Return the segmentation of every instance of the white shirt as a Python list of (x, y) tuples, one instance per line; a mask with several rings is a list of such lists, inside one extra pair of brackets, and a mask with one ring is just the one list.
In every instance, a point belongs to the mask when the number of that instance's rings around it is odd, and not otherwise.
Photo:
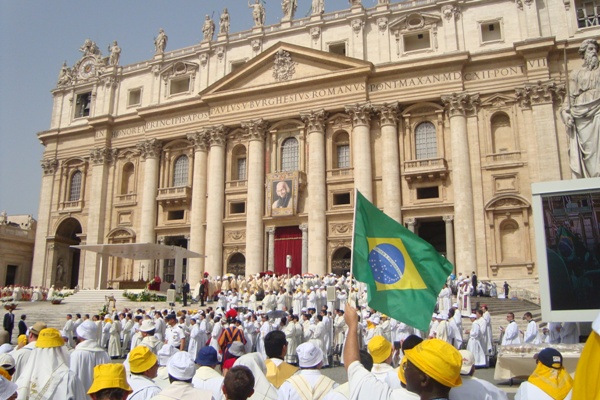
[[(278, 400), (302, 400), (302, 398), (297, 392), (294, 386), (287, 381), (280, 386), (278, 393)], [(295, 375), (302, 376), (308, 383), (313, 390), (322, 375), (319, 369), (306, 369), (305, 370), (301, 370)], [(332, 389), (337, 387), (339, 385), (336, 383), (333, 384)]]
[(532, 319), (528, 323), (526, 331), (524, 335), (524, 342), (527, 343), (539, 344), (537, 323)]
[[(514, 398), (516, 400), (552, 400), (554, 399), (536, 386), (532, 384), (525, 380), (520, 386)], [(564, 400), (571, 400), (572, 396), (572, 390), (571, 390)]]
[(348, 378), (350, 385), (350, 399), (355, 400), (419, 400), (420, 396), (410, 392), (403, 388), (391, 389), (386, 383), (378, 381), (373, 374), (368, 371), (357, 360), (349, 366), (348, 373)]
[(77, 345), (73, 352), (70, 355), (70, 359), (69, 368), (74, 374), (80, 378), (83, 387), (86, 391), (91, 387), (94, 377), (93, 371), (95, 366), (102, 364), (110, 363), (110, 358), (104, 348), (100, 347), (97, 341), (93, 340), (85, 340)]
[(132, 393), (127, 397), (127, 400), (145, 400), (150, 399), (158, 394), (162, 389), (151, 379), (143, 375), (139, 375), (131, 374), (128, 379), (128, 382), (132, 389)]
[(223, 394), (221, 388), (223, 383), (224, 377), (220, 373), (209, 367), (202, 366), (197, 370), (192, 382), (193, 386), (198, 389), (206, 390), (212, 392), (213, 398), (215, 400), (221, 400)]
[(470, 376), (461, 375), (462, 381), (462, 385), (451, 389), (449, 395), (449, 400), (507, 400), (507, 394), (489, 382)]
[(502, 339), (502, 345), (515, 344), (520, 344), (521, 342), (519, 335), (519, 329), (517, 324), (513, 319), (507, 326), (504, 332), (504, 335)]

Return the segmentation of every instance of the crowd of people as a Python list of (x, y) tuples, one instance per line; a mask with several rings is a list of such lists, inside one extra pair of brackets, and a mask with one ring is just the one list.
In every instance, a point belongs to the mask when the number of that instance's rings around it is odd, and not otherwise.
[[(370, 398), (417, 399), (434, 398), (465, 399), (469, 398), (506, 399), (507, 394), (490, 383), (474, 377), (476, 368), (489, 366), (493, 343), (490, 311), (485, 304), (469, 316), (472, 322), (470, 329), (462, 329), (463, 311), (456, 301), (448, 305), (444, 291), (450, 291), (450, 281), (442, 291), (428, 330), (421, 331), (369, 308), (365, 292), (347, 277), (284, 277), (257, 276), (247, 279), (206, 277), (196, 286), (193, 297), (199, 301), (211, 299), (211, 306), (195, 309), (125, 309), (104, 315), (68, 314), (61, 331), (37, 322), (20, 335), (16, 348), (7, 343), (0, 348), (0, 376), (0, 398), (81, 399), (91, 398), (164, 399), (172, 398), (233, 399), (336, 400)], [(565, 398), (574, 384), (562, 366), (562, 358), (546, 349), (539, 354), (535, 376), (519, 392), (519, 399)], [(522, 333), (524, 342), (544, 341), (530, 312), (523, 316), (528, 321), (527, 332), (515, 331), (514, 314), (509, 312), (507, 328), (503, 329), (502, 344), (517, 343)], [(574, 341), (569, 324), (554, 324), (545, 330), (547, 343)], [(348, 372), (348, 383), (340, 385), (323, 375), (320, 370), (333, 365), (344, 365)], [(234, 376), (245, 385), (226, 384), (227, 376)], [(536, 397), (538, 388), (546, 393), (552, 392), (551, 397)], [(556, 377), (553, 384), (548, 384), (548, 376)], [(113, 360), (124, 358), (123, 365)]]

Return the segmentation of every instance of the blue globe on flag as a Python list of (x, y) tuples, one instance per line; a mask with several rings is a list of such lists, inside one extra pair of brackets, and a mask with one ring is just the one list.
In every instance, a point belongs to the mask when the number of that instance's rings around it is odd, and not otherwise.
[(368, 260), (372, 270), (374, 280), (378, 283), (386, 285), (394, 284), (400, 281), (405, 271), (405, 258), (401, 251), (393, 245), (388, 243), (384, 243), (376, 246), (370, 251)]

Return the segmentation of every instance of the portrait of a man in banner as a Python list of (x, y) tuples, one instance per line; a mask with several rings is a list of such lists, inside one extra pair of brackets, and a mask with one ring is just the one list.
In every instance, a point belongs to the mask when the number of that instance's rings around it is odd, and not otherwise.
[(280, 208), (287, 208), (292, 206), (292, 180), (281, 180), (279, 181), (273, 182), (273, 188), (272, 207), (273, 209)]

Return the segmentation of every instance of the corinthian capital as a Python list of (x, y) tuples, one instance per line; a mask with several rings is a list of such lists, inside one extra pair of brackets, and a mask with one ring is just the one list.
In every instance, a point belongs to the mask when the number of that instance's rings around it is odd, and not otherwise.
[(562, 104), (565, 94), (565, 87), (563, 83), (558, 85), (552, 81), (543, 82), (538, 81), (537, 83), (531, 84), (525, 84), (523, 88), (517, 88), (515, 89), (517, 100), (522, 108), (529, 108), (533, 105), (551, 104), (555, 101)]
[(373, 111), (371, 103), (365, 103), (363, 104), (358, 104), (351, 106), (346, 106), (345, 108), (346, 112), (351, 116), (352, 122), (354, 126), (360, 125), (364, 125), (369, 126), (370, 121)]
[(395, 102), (390, 104), (386, 103), (373, 107), (376, 113), (380, 114), (380, 122), (381, 126), (388, 125), (392, 125), (396, 126), (398, 122), (398, 104), (399, 103)]
[(58, 167), (58, 160), (56, 159), (42, 159), (41, 162), (41, 166), (43, 170), (44, 175), (53, 175), (56, 171)]
[(325, 120), (328, 114), (322, 109), (315, 111), (310, 111), (306, 113), (300, 113), (301, 119), (305, 122), (306, 128), (308, 133), (313, 132), (318, 132), (323, 133), (325, 129)]
[(454, 93), (451, 95), (442, 95), (441, 99), (445, 106), (448, 113), (449, 117), (461, 115), (464, 116), (471, 114), (475, 114), (480, 103), (479, 94), (472, 94), (464, 93)]
[(246, 121), (241, 123), (241, 127), (246, 130), (245, 137), (250, 141), (264, 141), (266, 129), (268, 129), (269, 123), (261, 118), (256, 120)]
[(162, 149), (162, 144), (155, 138), (151, 138), (153, 139), (148, 139), (141, 142), (137, 143), (136, 147), (140, 152), (143, 159), (154, 158), (160, 158), (160, 153)]
[(226, 136), (228, 129), (223, 125), (219, 125), (211, 128), (207, 131), (208, 135), (208, 139), (211, 147), (216, 146), (224, 146), (226, 141)]
[(187, 135), (187, 139), (191, 142), (194, 147), (195, 151), (207, 151), (208, 147), (208, 134), (206, 130), (202, 130), (197, 132), (191, 133)]
[(112, 150), (106, 147), (101, 148), (95, 148), (90, 151), (90, 159), (94, 165), (99, 165), (108, 163), (112, 162), (114, 156), (116, 156), (116, 149)]

